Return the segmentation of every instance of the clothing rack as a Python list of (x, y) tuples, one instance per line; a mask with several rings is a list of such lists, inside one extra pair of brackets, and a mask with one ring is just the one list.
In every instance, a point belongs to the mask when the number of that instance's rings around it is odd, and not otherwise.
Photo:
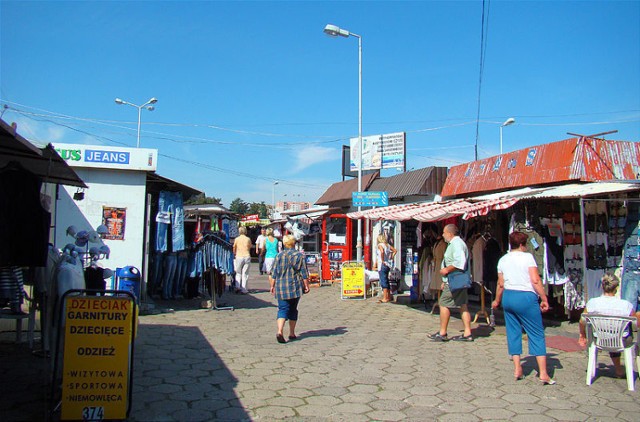
[[(218, 268), (210, 267), (203, 271), (202, 278), (203, 276), (203, 282), (206, 282), (205, 278), (208, 273), (211, 295), (211, 305), (206, 311), (221, 310), (234, 310), (234, 306), (225, 306), (225, 303), (218, 307), (216, 289), (215, 287), (216, 279), (215, 271), (218, 271)], [(213, 232), (206, 232), (196, 246), (197, 247), (210, 242), (215, 243), (223, 247), (229, 251), (232, 251), (233, 245), (219, 235)], [(222, 291), (224, 291), (223, 287)]]

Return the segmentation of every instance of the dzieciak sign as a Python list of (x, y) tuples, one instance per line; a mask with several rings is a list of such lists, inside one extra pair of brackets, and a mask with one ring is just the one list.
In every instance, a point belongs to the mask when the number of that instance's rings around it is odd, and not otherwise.
[(155, 171), (157, 167), (157, 150), (152, 149), (126, 148), (95, 145), (73, 144), (61, 144), (55, 143), (54, 147), (56, 151), (69, 166), (76, 167), (108, 168), (113, 169)]

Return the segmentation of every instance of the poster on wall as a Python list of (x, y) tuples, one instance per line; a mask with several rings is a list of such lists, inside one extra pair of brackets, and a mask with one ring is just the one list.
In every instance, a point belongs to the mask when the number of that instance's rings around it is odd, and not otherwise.
[(126, 220), (126, 208), (119, 208), (103, 206), (103, 223), (108, 229), (108, 233), (102, 236), (104, 239), (115, 240), (124, 240)]

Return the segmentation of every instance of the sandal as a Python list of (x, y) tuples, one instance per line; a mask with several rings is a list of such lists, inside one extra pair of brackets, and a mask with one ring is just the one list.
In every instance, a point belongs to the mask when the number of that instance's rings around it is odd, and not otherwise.
[(294, 335), (290, 335), (289, 337), (288, 335), (288, 339), (291, 341), (297, 340), (298, 338), (298, 337)]
[(433, 341), (444, 342), (449, 341), (447, 334), (443, 335), (440, 334), (440, 332), (436, 332), (436, 333), (428, 335), (427, 337), (430, 339), (435, 340)]
[(282, 334), (278, 334), (277, 333), (276, 338), (279, 344), (280, 343), (286, 343), (286, 341), (283, 335)]

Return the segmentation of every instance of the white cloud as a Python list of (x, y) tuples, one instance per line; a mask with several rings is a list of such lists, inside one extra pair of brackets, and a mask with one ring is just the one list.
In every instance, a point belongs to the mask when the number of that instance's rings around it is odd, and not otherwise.
[(316, 164), (329, 161), (340, 160), (341, 158), (340, 151), (333, 148), (330, 148), (318, 146), (307, 146), (294, 150), (293, 152), (295, 163), (292, 169), (292, 173), (296, 173)]

